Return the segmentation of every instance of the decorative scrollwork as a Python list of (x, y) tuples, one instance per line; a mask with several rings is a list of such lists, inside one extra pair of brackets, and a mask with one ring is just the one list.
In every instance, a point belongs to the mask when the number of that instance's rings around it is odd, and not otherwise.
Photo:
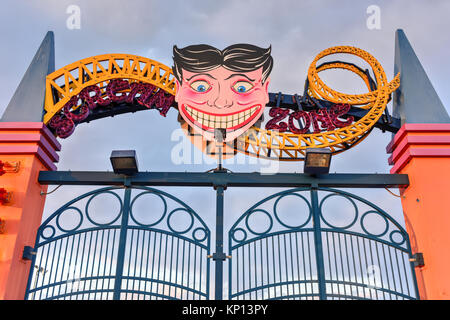
[[(379, 238), (383, 236), (388, 232), (389, 228), (389, 223), (386, 217), (381, 214), (377, 211), (373, 210), (369, 210), (362, 215), (360, 221), (361, 228), (368, 234)], [(365, 219), (369, 214), (372, 214), (378, 216), (376, 217), (381, 217), (385, 225), (384, 231), (381, 232), (377, 234), (373, 233), (369, 231), (367, 225), (366, 227), (364, 223)]]
[[(312, 217), (312, 209), (310, 204), (308, 200), (303, 196), (297, 193), (291, 193), (293, 194), (289, 194), (283, 195), (277, 198), (274, 204), (273, 209), (274, 215), (277, 221), (283, 226), (290, 229), (298, 229), (303, 227), (309, 223)], [(296, 226), (292, 226), (282, 221), (282, 219), (280, 218), (278, 210), (277, 210), (280, 200), (284, 199), (287, 196), (295, 196), (303, 200), (306, 204), (309, 210), (308, 214), (305, 221)]]
[[(86, 218), (94, 225), (98, 226), (102, 226), (102, 227), (114, 224), (120, 217), (122, 213), (123, 209), (123, 203), (121, 197), (114, 192), (110, 191), (104, 191), (95, 194), (90, 197), (86, 204), (85, 208)], [(89, 210), (89, 206), (90, 206), (92, 201), (99, 196), (105, 194), (110, 194), (114, 196), (119, 202), (120, 206), (120, 208), (116, 216), (112, 218), (113, 219), (108, 222), (103, 222), (103, 223), (96, 221), (95, 220)]]
[[(405, 233), (398, 230), (394, 230), (389, 234), (389, 238), (391, 241), (392, 242), (400, 246), (404, 244), (406, 240)], [(400, 235), (401, 239), (401, 241), (395, 241), (394, 236), (396, 234)]]
[[(198, 227), (194, 229), (192, 233), (192, 238), (199, 242), (200, 243), (204, 241), (207, 237), (208, 236), (208, 232), (205, 228), (201, 227)], [(202, 233), (202, 236), (198, 236), (199, 231), (200, 232)]]
[[(340, 229), (344, 230), (350, 228), (355, 225), (358, 219), (359, 214), (357, 205), (355, 203), (350, 197), (343, 195), (335, 193), (331, 193), (333, 194), (329, 194), (322, 199), (319, 206), (321, 218), (324, 223), (331, 228)], [(334, 225), (327, 220), (324, 215), (324, 210), (322, 210), (324, 204), (326, 200), (330, 199), (330, 197), (338, 197), (343, 198), (347, 200), (352, 204), (354, 211), (354, 216), (350, 223), (346, 225), (340, 227)]]
[[(236, 241), (234, 242), (238, 243), (246, 241), (247, 237), (247, 232), (242, 228), (234, 228), (230, 233), (230, 235), (233, 241)], [(239, 238), (239, 240), (236, 236), (236, 232), (237, 234), (238, 232), (242, 233), (242, 238)]]
[[(382, 241), (398, 248), (405, 244), (407, 237), (406, 231), (392, 218), (382, 210), (364, 199), (346, 192), (332, 189), (319, 188), (321, 197), (317, 210), (313, 208), (311, 201), (301, 191), (305, 189), (296, 189), (280, 192), (264, 199), (249, 209), (240, 217), (229, 231), (230, 239), (237, 245), (242, 245), (251, 241), (256, 238), (268, 237), (274, 234), (290, 232), (299, 232), (312, 231), (314, 225), (313, 221), (314, 209), (320, 220), (320, 231), (325, 232), (346, 233), (369, 238), (376, 241)], [(295, 224), (285, 222), (285, 218), (281, 217), (279, 205), (285, 199), (291, 200), (288, 207), (291, 212), (283, 216), (295, 218)], [(267, 221), (257, 230), (251, 221), (255, 214), (263, 214)], [(346, 204), (333, 202), (340, 199), (344, 199)], [(380, 218), (380, 221), (374, 222), (373, 218)], [(305, 205), (300, 207), (301, 202)], [(293, 201), (297, 199), (301, 201)]]
[[(120, 229), (123, 219), (124, 210), (128, 213), (127, 228), (143, 230), (164, 234), (171, 234), (179, 238), (204, 246), (210, 241), (210, 230), (200, 217), (188, 206), (180, 200), (167, 193), (154, 189), (145, 187), (133, 189), (127, 207), (125, 205), (123, 196), (116, 192), (116, 187), (109, 187), (89, 192), (74, 199), (54, 212), (40, 227), (38, 233), (38, 243), (44, 243), (58, 238), (91, 231), (105, 229)], [(102, 201), (99, 207), (97, 201)], [(162, 211), (157, 211), (158, 205)]]
[[(304, 196), (299, 193), (302, 189), (295, 189), (275, 194), (259, 202), (248, 210), (240, 217), (229, 231), (230, 239), (238, 244), (242, 244), (253, 239), (267, 236), (288, 230), (293, 232), (308, 228), (311, 223), (312, 215), (312, 207), (310, 201)], [(290, 205), (293, 211), (289, 214), (294, 217), (295, 225), (290, 224), (281, 216), (280, 203), (284, 200), (291, 200)], [(298, 206), (302, 203), (306, 204), (306, 206)], [(261, 220), (264, 216), (265, 221)]]
[[(178, 208), (173, 210), (169, 213), (169, 214), (167, 218), (167, 223), (168, 227), (173, 233), (178, 234), (184, 234), (190, 231), (194, 224), (194, 219), (193, 215), (191, 211), (185, 208)], [(179, 212), (183, 212), (187, 213), (191, 220), (188, 226), (183, 230), (176, 230), (173, 226), (171, 222), (171, 218), (172, 220), (175, 213), (179, 214)]]
[[(136, 196), (134, 198), (131, 202), (130, 207), (130, 216), (133, 221), (137, 224), (141, 226), (147, 227), (151, 227), (157, 225), (166, 217), (167, 211), (167, 201), (159, 194), (155, 193), (151, 191), (145, 191), (143, 192), (142, 192)], [(160, 199), (163, 205), (163, 209), (162, 213), (158, 219), (157, 218), (155, 222), (149, 223), (144, 223), (141, 221), (134, 215), (133, 210), (136, 200), (142, 199), (144, 198), (142, 197), (147, 195), (151, 195), (155, 196)]]
[[(51, 239), (55, 236), (56, 232), (56, 229), (51, 225), (47, 225), (42, 229), (41, 234), (40, 234), (43, 239), (47, 240)], [(49, 234), (45, 233), (48, 231), (46, 230), (51, 230)]]
[[(63, 211), (56, 217), (56, 224), (59, 229), (64, 232), (73, 232), (75, 231), (82, 225), (83, 221), (83, 215), (82, 211), (78, 208), (73, 206), (69, 206), (71, 207), (68, 207)], [(75, 211), (78, 215), (79, 218), (79, 222), (72, 228), (64, 228), (61, 224), (60, 218), (67, 212), (70, 210)]]
[[(245, 224), (248, 230), (255, 235), (262, 235), (267, 233), (271, 231), (273, 224), (273, 220), (271, 216), (266, 210), (261, 209), (257, 209), (252, 211), (246, 216), (245, 223)], [(256, 231), (255, 229), (251, 228), (249, 223), (249, 219), (257, 213), (259, 212), (262, 213), (269, 219), (269, 223), (265, 230), (263, 231)]]

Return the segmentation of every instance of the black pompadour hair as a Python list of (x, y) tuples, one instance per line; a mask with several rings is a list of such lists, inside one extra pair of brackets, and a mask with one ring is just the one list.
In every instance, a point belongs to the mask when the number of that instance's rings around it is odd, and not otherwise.
[(265, 49), (254, 45), (246, 44), (235, 44), (228, 47), (223, 50), (218, 49), (206, 44), (188, 46), (184, 48), (173, 47), (173, 62), (174, 60), (173, 72), (178, 81), (182, 84), (182, 69), (197, 73), (210, 71), (221, 66), (231, 71), (240, 72), (247, 72), (256, 70), (262, 67), (262, 82), (264, 83), (272, 70), (273, 64), (273, 59), (271, 55), (271, 47)]

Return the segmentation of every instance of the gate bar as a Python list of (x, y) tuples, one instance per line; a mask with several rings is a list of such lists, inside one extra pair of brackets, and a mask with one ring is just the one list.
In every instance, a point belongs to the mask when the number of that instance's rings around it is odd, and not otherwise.
[[(247, 173), (211, 172), (207, 173), (185, 172), (139, 172), (128, 178), (131, 186), (175, 186), (212, 187), (220, 185), (226, 187), (310, 187), (314, 185), (319, 187), (342, 188), (374, 188), (397, 187), (405, 187), (409, 185), (408, 175), (403, 174), (325, 174), (316, 176), (300, 173), (279, 173), (273, 174)], [(38, 180), (40, 184), (47, 185), (116, 185), (121, 186), (125, 184), (126, 176), (111, 172), (91, 171), (41, 171)]]

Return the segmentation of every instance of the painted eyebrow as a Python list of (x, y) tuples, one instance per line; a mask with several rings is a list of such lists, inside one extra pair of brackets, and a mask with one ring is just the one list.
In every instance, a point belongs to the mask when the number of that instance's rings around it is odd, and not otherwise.
[(187, 79), (186, 80), (186, 81), (190, 81), (192, 78), (202, 75), (207, 76), (215, 80), (217, 80), (216, 78), (207, 73), (198, 73), (200, 74), (196, 74)]
[(250, 81), (254, 82), (255, 80), (256, 79), (252, 79), (247, 76), (248, 75), (242, 74), (238, 73), (240, 74), (233, 74), (226, 78), (225, 80), (227, 80), (231, 78), (232, 77), (238, 76), (242, 76), (246, 78)]

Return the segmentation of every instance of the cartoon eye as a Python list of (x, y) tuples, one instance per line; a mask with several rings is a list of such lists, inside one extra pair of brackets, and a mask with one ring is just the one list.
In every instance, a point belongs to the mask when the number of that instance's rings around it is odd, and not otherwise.
[(210, 89), (211, 86), (210, 85), (207, 81), (203, 80), (198, 80), (196, 81), (195, 81), (190, 85), (193, 90), (201, 93), (206, 92)]
[(240, 93), (245, 93), (249, 91), (254, 87), (250, 82), (244, 81), (237, 81), (232, 87), (235, 92)]

